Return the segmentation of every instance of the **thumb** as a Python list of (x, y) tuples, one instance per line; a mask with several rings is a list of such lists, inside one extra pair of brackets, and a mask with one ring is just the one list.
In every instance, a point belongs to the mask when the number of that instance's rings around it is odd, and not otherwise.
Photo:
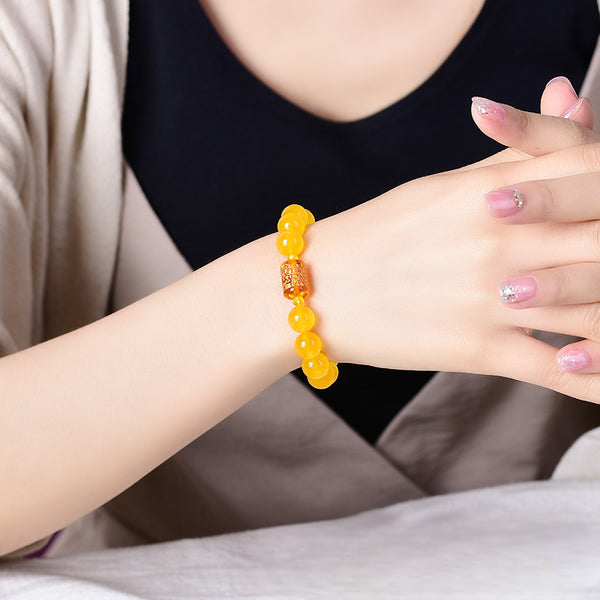
[(579, 98), (567, 77), (559, 76), (549, 81), (542, 95), (540, 105), (542, 114), (553, 116), (561, 116), (577, 122), (583, 125), (589, 129), (593, 129), (593, 124), (594, 118), (592, 108), (588, 100), (584, 98)]

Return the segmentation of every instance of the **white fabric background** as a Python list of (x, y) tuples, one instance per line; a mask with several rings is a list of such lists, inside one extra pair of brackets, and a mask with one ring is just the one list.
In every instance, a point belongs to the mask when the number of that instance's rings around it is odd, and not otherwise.
[(77, 598), (110, 600), (139, 599), (318, 599), (373, 600), (399, 598), (418, 599), (593, 599), (600, 598), (600, 481), (551, 481), (511, 485), (414, 501), (336, 521), (289, 526), (203, 539), (189, 540), (132, 548), (107, 550), (68, 557), (17, 562), (0, 568), (0, 598), (14, 600), (47, 600)]

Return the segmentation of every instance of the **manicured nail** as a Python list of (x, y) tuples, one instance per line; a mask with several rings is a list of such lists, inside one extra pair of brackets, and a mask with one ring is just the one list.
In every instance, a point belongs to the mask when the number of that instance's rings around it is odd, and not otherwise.
[(586, 352), (582, 350), (576, 350), (574, 349), (557, 355), (558, 370), (565, 372), (574, 372), (582, 370), (590, 366), (592, 361), (590, 355)]
[(523, 206), (525, 201), (524, 197), (520, 191), (514, 188), (504, 188), (486, 193), (485, 198), (487, 203), (488, 209), (492, 216), (497, 217), (504, 217), (513, 215), (520, 211)]
[(523, 302), (535, 296), (537, 292), (537, 282), (533, 277), (525, 276), (502, 281), (498, 283), (498, 292), (503, 303), (509, 304)]
[(578, 100), (570, 107), (560, 115), (560, 117), (568, 119), (572, 116), (579, 110), (583, 103), (585, 99), (586, 98), (581, 98)]
[(574, 96), (578, 96), (570, 81), (567, 77), (561, 76), (557, 76), (550, 80), (546, 85), (547, 88), (551, 83), (558, 81), (560, 81), (566, 84), (570, 89)]
[(499, 122), (503, 122), (506, 117), (506, 111), (501, 105), (491, 100), (480, 97), (473, 97), (472, 100), (474, 106), (478, 114), (492, 121)]

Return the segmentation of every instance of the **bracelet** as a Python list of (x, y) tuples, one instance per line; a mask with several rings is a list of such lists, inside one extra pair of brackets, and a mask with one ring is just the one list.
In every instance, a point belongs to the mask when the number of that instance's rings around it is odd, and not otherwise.
[(302, 368), (311, 386), (318, 389), (325, 389), (332, 385), (338, 377), (337, 363), (329, 361), (323, 352), (321, 339), (312, 329), (315, 323), (315, 314), (305, 303), (305, 298), (310, 294), (310, 285), (306, 265), (298, 258), (304, 248), (303, 234), (306, 227), (315, 222), (313, 214), (299, 205), (293, 204), (284, 209), (278, 222), (277, 250), (288, 259), (281, 266), (281, 274), (284, 298), (291, 299), (294, 305), (288, 316), (288, 322), (291, 328), (299, 334), (295, 342), (295, 351), (303, 359)]

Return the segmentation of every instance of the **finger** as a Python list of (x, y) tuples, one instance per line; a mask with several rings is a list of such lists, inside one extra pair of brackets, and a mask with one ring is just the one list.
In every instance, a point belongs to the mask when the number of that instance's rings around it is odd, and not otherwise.
[(600, 299), (600, 263), (582, 263), (535, 271), (528, 275), (509, 278), (498, 283), (498, 293), (501, 301), (511, 308), (525, 309), (533, 307), (584, 304), (595, 302)]
[(579, 100), (579, 98), (569, 79), (563, 76), (559, 76), (552, 79), (547, 83), (541, 97), (540, 106), (540, 113), (553, 116), (559, 116), (565, 112)]
[(514, 186), (505, 187), (486, 193), (485, 198), (489, 213), (503, 222), (512, 224), (519, 223), (552, 222), (577, 222), (600, 219), (600, 204), (599, 200), (600, 182), (600, 173), (584, 173), (579, 175), (535, 181), (519, 183)]
[[(567, 118), (593, 130), (594, 118), (592, 108), (588, 100), (582, 103), (567, 77), (559, 76), (549, 81), (541, 97), (541, 113), (545, 115)], [(522, 159), (532, 155), (513, 147), (497, 153), (474, 164), (459, 169), (464, 170)]]
[[(482, 242), (482, 249), (486, 254), (491, 267), (497, 277), (496, 282), (508, 276), (516, 277), (529, 274), (535, 271), (583, 263), (591, 263), (600, 261), (600, 221), (589, 221), (581, 223), (521, 225), (492, 232)], [(502, 272), (496, 270), (501, 266)]]
[(469, 171), (469, 177), (471, 181), (489, 186), (482, 192), (483, 196), (489, 189), (490, 181), (496, 190), (503, 187), (513, 187), (515, 182), (537, 180), (554, 179), (587, 173), (600, 171), (600, 143), (590, 143), (566, 148), (549, 154), (524, 160), (516, 160), (509, 163), (490, 165), (485, 169), (473, 169)]
[(600, 403), (600, 377), (593, 374), (582, 374), (574, 372), (566, 372), (559, 369), (556, 348), (539, 340), (532, 338), (521, 332), (516, 332), (501, 340), (499, 352), (491, 357), (490, 374), (499, 375), (542, 386), (579, 399)]
[(507, 376), (519, 380), (542, 385), (541, 381), (545, 379), (547, 372), (553, 368), (555, 359), (556, 348), (540, 340), (533, 338), (523, 330), (517, 328), (502, 335), (486, 354), (488, 363), (484, 363), (485, 374)]
[[(472, 115), (475, 122), (482, 132), (493, 139), (506, 146), (515, 148), (529, 155), (538, 156), (576, 145), (587, 144), (600, 140), (600, 136), (582, 125), (570, 119), (537, 114), (518, 110), (510, 106), (479, 97), (474, 97), (472, 105)], [(590, 101), (583, 99), (582, 105)]]
[[(504, 336), (489, 354), (486, 374), (503, 376), (549, 388), (572, 397), (600, 404), (600, 376), (582, 371), (568, 371), (560, 369), (557, 359), (557, 349), (551, 345), (531, 337), (518, 329)], [(600, 346), (591, 342), (580, 342), (593, 360), (598, 360), (596, 364), (600, 365)]]
[(569, 80), (565, 77), (556, 77), (548, 83), (542, 95), (540, 105), (542, 114), (553, 116), (568, 118), (581, 124), (589, 129), (593, 128), (594, 117), (591, 106), (588, 102), (584, 102), (578, 97)]
[(558, 334), (600, 342), (600, 303), (594, 302), (588, 304), (542, 307), (516, 311), (506, 310), (506, 325), (523, 330), (531, 330), (553, 332)]

